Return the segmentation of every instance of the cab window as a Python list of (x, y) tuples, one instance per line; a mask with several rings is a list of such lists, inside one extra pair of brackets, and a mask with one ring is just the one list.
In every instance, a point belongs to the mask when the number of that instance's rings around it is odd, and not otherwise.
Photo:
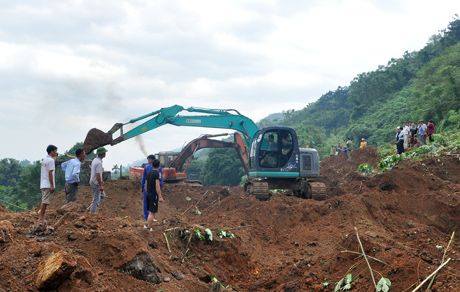
[(278, 166), (279, 151), (278, 142), (278, 133), (275, 131), (269, 131), (264, 133), (263, 137), (260, 142), (259, 155), (259, 166), (266, 168), (273, 168)]
[(291, 131), (283, 130), (280, 133), (279, 137), (280, 153), (279, 161), (281, 167), (287, 164), (292, 154), (293, 150), (293, 144)]

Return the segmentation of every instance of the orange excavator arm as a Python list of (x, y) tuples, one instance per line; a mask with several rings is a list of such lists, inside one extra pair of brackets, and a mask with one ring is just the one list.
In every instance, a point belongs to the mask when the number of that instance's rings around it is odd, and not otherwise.
[[(234, 135), (234, 142), (228, 142), (210, 139), (209, 138), (213, 137), (226, 136), (230, 134), (206, 135), (201, 136), (193, 140), (186, 145), (178, 156), (171, 162), (170, 167), (175, 168), (177, 172), (186, 172), (187, 169), (194, 156), (195, 152), (200, 149), (209, 148), (233, 148), (235, 149), (245, 171), (247, 175), (249, 171), (249, 153), (245, 143), (243, 139), (239, 133), (235, 132)], [(188, 158), (188, 162), (184, 168), (184, 165)]]

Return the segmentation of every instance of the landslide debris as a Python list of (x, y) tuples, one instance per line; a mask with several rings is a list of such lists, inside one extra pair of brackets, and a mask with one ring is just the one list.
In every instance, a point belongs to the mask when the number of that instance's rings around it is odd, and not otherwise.
[[(222, 287), (232, 287), (234, 291), (334, 291), (335, 283), (351, 272), (356, 279), (350, 291), (364, 292), (373, 290), (372, 281), (364, 259), (355, 253), (360, 251), (354, 227), (357, 227), (366, 254), (381, 260), (370, 260), (378, 282), (380, 275), (391, 280), (391, 291), (403, 291), (417, 284), (437, 268), (453, 231), (460, 228), (460, 165), (458, 157), (428, 158), (418, 161), (405, 160), (390, 171), (368, 177), (362, 176), (355, 171), (361, 163), (368, 163), (375, 168), (379, 158), (372, 147), (354, 150), (349, 161), (346, 154), (328, 158), (321, 162), (322, 179), (333, 196), (324, 201), (306, 200), (278, 194), (263, 202), (245, 194), (241, 186), (232, 188), (192, 186), (186, 184), (164, 185), (165, 202), (161, 204), (153, 233), (143, 228), (142, 211), (142, 195), (139, 182), (124, 180), (105, 183), (107, 197), (96, 215), (85, 212), (92, 199), (91, 189), (88, 185), (80, 188), (78, 201), (65, 206), (65, 193), (56, 194), (47, 212), (48, 225), (55, 229), (46, 234), (47, 228), (33, 238), (28, 231), (37, 224), (38, 214), (34, 211), (22, 213), (0, 212), (0, 289), (16, 291), (38, 291), (37, 279), (40, 268), (53, 256), (60, 253), (65, 254), (69, 262), (77, 262), (76, 269), (57, 282), (57, 291), (226, 291)], [(459, 241), (455, 239), (446, 257), (452, 258), (447, 267), (439, 272), (431, 291), (459, 291), (460, 253)], [(198, 240), (195, 230), (202, 232), (208, 228), (213, 232), (213, 241)], [(223, 229), (234, 234), (235, 238), (220, 238), (216, 233)]]
[(112, 136), (96, 128), (92, 128), (87, 134), (82, 147), (83, 149), (86, 153), (90, 153), (91, 152), (99, 147), (111, 144), (112, 140)]

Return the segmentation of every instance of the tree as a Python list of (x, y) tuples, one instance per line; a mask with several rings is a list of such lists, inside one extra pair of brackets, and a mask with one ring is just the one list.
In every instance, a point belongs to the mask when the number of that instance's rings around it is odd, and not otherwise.
[(0, 186), (11, 187), (13, 187), (18, 181), (23, 168), (19, 163), (19, 161), (11, 158), (7, 158), (0, 160)]
[(188, 181), (189, 180), (201, 180), (201, 173), (203, 168), (205, 164), (205, 160), (201, 160), (194, 158), (190, 164), (186, 172)]
[(201, 177), (202, 183), (206, 186), (214, 185), (237, 186), (240, 182), (241, 178), (245, 173), (240, 161), (235, 150), (233, 149), (213, 149), (210, 153), (208, 158), (201, 172)]

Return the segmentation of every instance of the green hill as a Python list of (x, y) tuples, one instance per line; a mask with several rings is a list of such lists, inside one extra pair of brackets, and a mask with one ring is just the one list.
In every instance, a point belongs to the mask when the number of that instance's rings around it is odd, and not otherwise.
[[(460, 19), (456, 14), (454, 19), (450, 22), (447, 28), (432, 36), (426, 46), (418, 52), (405, 52), (401, 58), (389, 60), (387, 66), (378, 66), (378, 70), (358, 74), (347, 87), (340, 87), (323, 95), (315, 102), (300, 110), (289, 110), (283, 113), (283, 118), (275, 123), (292, 127), (297, 131), (301, 146), (310, 145), (318, 149), (323, 157), (328, 155), (331, 143), (335, 145), (344, 141), (346, 137), (350, 137), (357, 148), (361, 138), (366, 138), (370, 146), (380, 146), (385, 143), (393, 141), (395, 134), (395, 127), (405, 122), (433, 119), (436, 126), (436, 132), (458, 129), (460, 121)], [(267, 118), (258, 123), (263, 126), (270, 125), (272, 119)]]

